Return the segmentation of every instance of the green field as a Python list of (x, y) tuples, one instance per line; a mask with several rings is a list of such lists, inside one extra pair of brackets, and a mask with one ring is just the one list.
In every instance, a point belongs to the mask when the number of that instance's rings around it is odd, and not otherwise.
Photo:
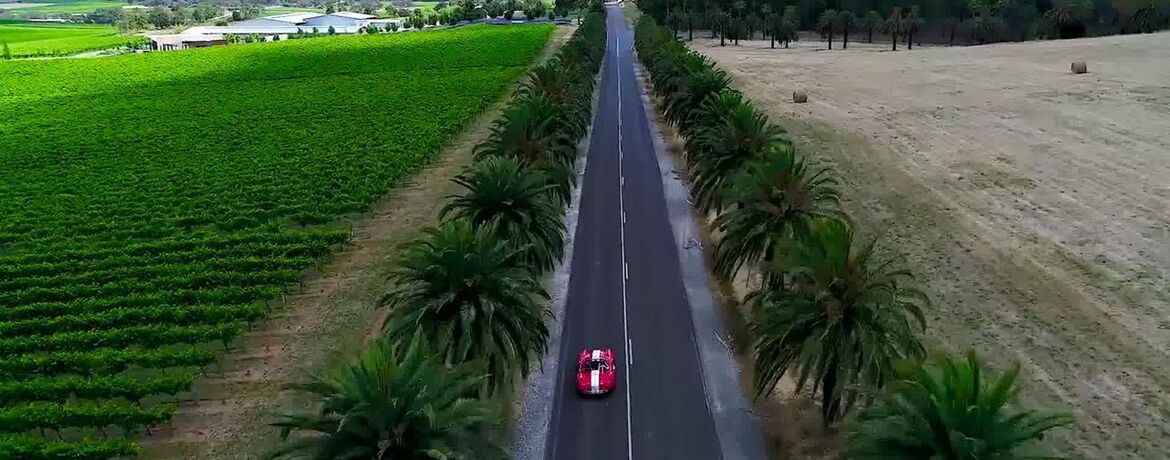
[(47, 56), (68, 55), (88, 51), (119, 47), (136, 40), (141, 40), (141, 37), (118, 35), (114, 27), (101, 25), (61, 24), (0, 24), (0, 43), (7, 43), (12, 57)]
[(273, 301), (296, 289), (306, 270), (316, 265), (350, 237), (346, 217), (362, 212), (432, 158), (472, 118), (502, 96), (549, 39), (552, 26), (478, 27), (433, 32), (333, 37), (104, 58), (0, 62), (0, 220), (0, 458), (50, 458), (35, 454), (57, 448), (57, 432), (69, 443), (63, 449), (99, 449), (96, 457), (58, 452), (53, 458), (100, 458), (131, 453), (134, 446), (118, 442), (172, 416), (174, 397), (250, 322), (262, 319)]
[(50, 1), (31, 1), (27, 3), (47, 3), (50, 5), (14, 9), (10, 11), (19, 16), (27, 16), (35, 14), (84, 14), (91, 13), (95, 10), (100, 8), (119, 7), (126, 6), (128, 3), (124, 1), (106, 1), (101, 1), (56, 2)]

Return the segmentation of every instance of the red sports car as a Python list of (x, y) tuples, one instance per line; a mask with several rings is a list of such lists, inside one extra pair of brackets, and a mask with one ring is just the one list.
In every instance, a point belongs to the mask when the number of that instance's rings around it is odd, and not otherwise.
[(616, 387), (616, 370), (613, 349), (598, 349), (590, 350), (586, 349), (580, 352), (578, 356), (577, 389), (581, 394), (592, 395), (601, 395), (609, 393)]

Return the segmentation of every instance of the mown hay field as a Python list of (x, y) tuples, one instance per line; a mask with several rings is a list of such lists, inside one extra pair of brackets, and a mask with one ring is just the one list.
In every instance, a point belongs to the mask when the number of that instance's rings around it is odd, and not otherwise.
[[(1170, 33), (951, 48), (928, 46), (890, 53), (888, 44), (849, 43), (848, 50), (827, 51), (824, 42), (803, 38), (790, 49), (770, 49), (766, 39), (721, 47), (705, 33), (691, 45), (731, 73), (735, 84), (792, 132), (805, 152), (841, 172), (847, 209), (885, 250), (903, 256), (933, 300), (927, 333), (933, 345), (954, 351), (973, 348), (1002, 370), (1014, 360), (1023, 363), (1023, 405), (1074, 414), (1076, 426), (1055, 430), (1046, 439), (1050, 447), (1078, 459), (1162, 459), (1170, 449), (1170, 240)], [(1086, 61), (1089, 73), (1075, 75), (1069, 70), (1073, 61)], [(808, 103), (793, 104), (793, 91), (807, 92)], [(774, 425), (792, 427), (798, 423), (780, 416)]]
[(132, 42), (142, 41), (142, 37), (118, 34), (113, 26), (72, 24), (65, 25), (27, 24), (0, 24), (0, 43), (7, 43), (11, 57), (59, 56), (124, 46)]
[(428, 161), (477, 114), (500, 98), (543, 48), (553, 29), (550, 25), (504, 27), (480, 26), (444, 31), (368, 36), (333, 37), (106, 58), (0, 62), (0, 210), (0, 344), (0, 458), (73, 448), (76, 458), (103, 458), (136, 450), (121, 438), (167, 420), (190, 383), (251, 322), (259, 320), (314, 267), (351, 236), (344, 219), (362, 212)]

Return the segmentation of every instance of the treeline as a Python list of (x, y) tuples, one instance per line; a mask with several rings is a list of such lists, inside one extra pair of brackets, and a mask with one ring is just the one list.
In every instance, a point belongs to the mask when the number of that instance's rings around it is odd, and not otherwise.
[[(471, 0), (459, 0), (449, 4), (437, 4), (433, 9), (423, 8), (414, 8), (398, 9), (394, 15), (406, 18), (405, 26), (418, 29), (426, 26), (441, 25), (449, 25), (464, 21), (492, 18), (514, 19), (516, 12), (522, 12), (526, 18), (533, 19), (547, 18), (552, 19), (552, 10), (541, 0), (489, 0), (481, 4)], [(394, 7), (387, 5), (388, 11)]]
[(1170, 27), (1170, 0), (644, 0), (639, 3), (647, 13), (676, 32), (687, 31), (692, 37), (695, 29), (712, 31), (729, 39), (754, 38), (756, 34), (775, 35), (778, 28), (825, 31), (830, 26), (837, 34), (862, 33), (872, 38), (874, 32), (892, 38), (916, 34), (915, 40), (939, 43), (983, 43), (1049, 38), (1071, 38), (1126, 33), (1152, 32)]
[(1019, 365), (997, 375), (989, 372), (973, 351), (959, 357), (941, 352), (929, 360), (922, 340), (930, 301), (917, 287), (910, 270), (855, 232), (855, 222), (840, 208), (840, 182), (833, 170), (820, 165), (814, 155), (800, 154), (783, 129), (758, 110), (742, 93), (730, 88), (728, 75), (705, 57), (687, 48), (673, 33), (645, 14), (636, 25), (635, 44), (665, 118), (685, 140), (685, 163), (692, 182), (692, 201), (699, 212), (714, 216), (711, 232), (718, 236), (713, 255), (715, 273), (726, 280), (733, 280), (745, 267), (760, 275), (745, 298), (757, 398), (771, 394), (785, 375), (795, 380), (797, 393), (810, 393), (819, 399), (824, 426), (843, 425), (850, 459), (1021, 458), (1048, 429), (1073, 422), (1068, 415), (1044, 415), (1011, 407)]
[(286, 438), (294, 431), (300, 434), (273, 453), (274, 457), (311, 458), (507, 458), (502, 446), (500, 401), (546, 350), (550, 313), (544, 279), (564, 255), (565, 214), (575, 180), (575, 161), (591, 117), (595, 77), (600, 68), (606, 45), (604, 9), (596, 2), (577, 31), (552, 60), (531, 70), (483, 141), (474, 148), (475, 161), (453, 180), (463, 192), (449, 196), (439, 212), (441, 223), (404, 247), (390, 278), (392, 286), (381, 302), (388, 311), (384, 336), (351, 363), (292, 388), (313, 394), (321, 403), (309, 411), (285, 413), (275, 424)]

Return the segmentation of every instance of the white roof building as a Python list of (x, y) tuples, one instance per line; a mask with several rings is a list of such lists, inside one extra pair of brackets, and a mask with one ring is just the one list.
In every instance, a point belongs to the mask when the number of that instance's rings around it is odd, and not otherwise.
[(375, 19), (377, 16), (355, 12), (343, 11), (341, 12), (336, 12), (331, 14), (332, 16), (336, 16), (359, 20), (364, 20)]
[(293, 12), (295, 13), (290, 13), (264, 17), (260, 19), (265, 19), (286, 22), (292, 24), (303, 24), (309, 19), (324, 16), (324, 14), (311, 12)]
[(327, 33), (331, 27), (336, 34), (353, 34), (360, 33), (364, 27), (373, 24), (385, 29), (391, 22), (402, 28), (404, 20), (400, 19), (376, 19), (375, 16), (352, 12), (342, 12), (331, 14), (309, 13), (290, 13), (234, 22), (226, 26), (198, 26), (189, 28), (178, 34), (149, 36), (157, 49), (178, 49), (222, 43), (226, 40), (228, 35), (258, 35), (266, 37), (278, 36), (282, 38), (299, 33), (311, 33), (315, 30), (322, 34)]

